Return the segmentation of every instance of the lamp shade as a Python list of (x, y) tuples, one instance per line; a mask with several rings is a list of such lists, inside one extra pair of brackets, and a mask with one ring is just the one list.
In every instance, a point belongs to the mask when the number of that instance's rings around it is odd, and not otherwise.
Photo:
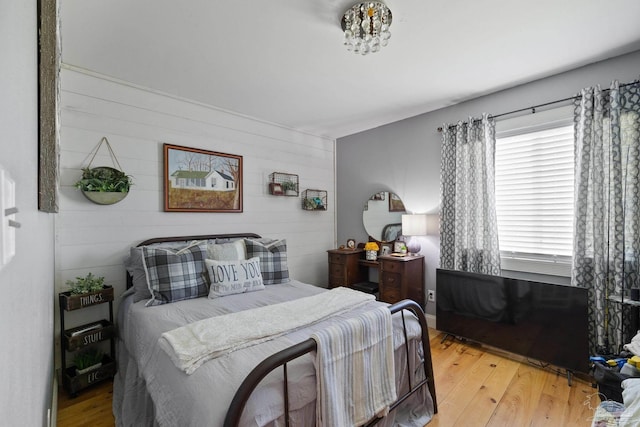
[(428, 223), (426, 214), (402, 214), (402, 234), (408, 236), (424, 236), (428, 234)]

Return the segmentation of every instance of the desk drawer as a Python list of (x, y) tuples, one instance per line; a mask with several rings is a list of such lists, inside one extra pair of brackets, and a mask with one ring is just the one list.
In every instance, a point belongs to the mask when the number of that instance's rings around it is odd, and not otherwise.
[(346, 263), (347, 259), (347, 258), (344, 254), (334, 253), (329, 253), (329, 263), (344, 264)]
[(381, 280), (383, 284), (386, 288), (393, 288), (399, 290), (401, 286), (402, 278), (400, 274), (391, 273), (387, 272), (383, 272), (381, 276)]
[(339, 273), (331, 273), (329, 276), (330, 283), (335, 285), (336, 286), (341, 286), (345, 285), (346, 281), (345, 279), (345, 275), (341, 272)]
[(402, 264), (401, 262), (397, 262), (385, 260), (384, 259), (381, 263), (381, 271), (383, 272), (387, 272), (400, 273), (402, 270)]
[(401, 276), (398, 274), (387, 273), (383, 273), (381, 278), (380, 291), (380, 300), (390, 303), (394, 303), (401, 300)]
[(334, 262), (330, 263), (329, 264), (329, 274), (330, 276), (339, 275), (344, 275), (345, 273), (345, 265), (343, 264), (332, 263)]

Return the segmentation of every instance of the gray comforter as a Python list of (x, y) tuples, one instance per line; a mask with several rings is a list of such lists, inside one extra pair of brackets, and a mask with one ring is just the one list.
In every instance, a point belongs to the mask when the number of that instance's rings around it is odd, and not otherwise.
[[(241, 382), (254, 367), (268, 356), (291, 345), (308, 339), (312, 331), (320, 329), (381, 303), (374, 301), (352, 311), (263, 343), (239, 350), (207, 362), (190, 376), (175, 367), (168, 356), (157, 344), (161, 334), (192, 322), (225, 314), (291, 300), (323, 292), (325, 289), (293, 281), (287, 284), (267, 286), (265, 290), (228, 296), (216, 299), (201, 298), (144, 308), (144, 301), (134, 303), (125, 295), (118, 312), (118, 371), (114, 383), (113, 408), (117, 426), (221, 426), (232, 398)], [(311, 355), (307, 355), (288, 365), (291, 415), (295, 425), (309, 426), (315, 424), (315, 372)], [(242, 426), (271, 426), (283, 425), (282, 373), (280, 369), (265, 378), (249, 400), (242, 417)], [(408, 425), (423, 426), (431, 417), (434, 409), (427, 389), (408, 400), (388, 417), (382, 425)], [(402, 393), (407, 387), (401, 318), (394, 316), (394, 346), (397, 350), (395, 361), (398, 392)], [(419, 378), (423, 377), (421, 366), (420, 330), (418, 322), (407, 313), (412, 361)]]

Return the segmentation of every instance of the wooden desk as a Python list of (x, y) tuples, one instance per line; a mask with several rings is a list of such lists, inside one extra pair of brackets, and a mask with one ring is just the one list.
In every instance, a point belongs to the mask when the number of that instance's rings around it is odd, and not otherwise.
[(364, 251), (360, 249), (350, 250), (333, 249), (328, 251), (329, 275), (329, 287), (343, 286), (351, 287), (355, 284), (368, 281), (369, 269), (377, 269), (379, 279), (379, 299), (385, 302), (394, 303), (404, 299), (412, 299), (424, 308), (425, 304), (424, 269), (424, 255), (398, 257), (392, 256), (379, 256), (376, 261), (369, 261), (364, 259)]

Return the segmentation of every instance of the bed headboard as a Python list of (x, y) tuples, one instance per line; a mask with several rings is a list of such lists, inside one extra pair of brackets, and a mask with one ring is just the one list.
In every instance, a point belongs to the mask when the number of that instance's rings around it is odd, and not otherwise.
[[(260, 238), (260, 235), (253, 233), (233, 233), (229, 234), (216, 234), (204, 235), (186, 236), (164, 237), (154, 238), (146, 240), (136, 245), (137, 247), (161, 243), (174, 242), (181, 242), (179, 241), (190, 242), (196, 240), (218, 240), (246, 238)], [(126, 277), (126, 288), (129, 289), (132, 285), (132, 277), (127, 270)]]

